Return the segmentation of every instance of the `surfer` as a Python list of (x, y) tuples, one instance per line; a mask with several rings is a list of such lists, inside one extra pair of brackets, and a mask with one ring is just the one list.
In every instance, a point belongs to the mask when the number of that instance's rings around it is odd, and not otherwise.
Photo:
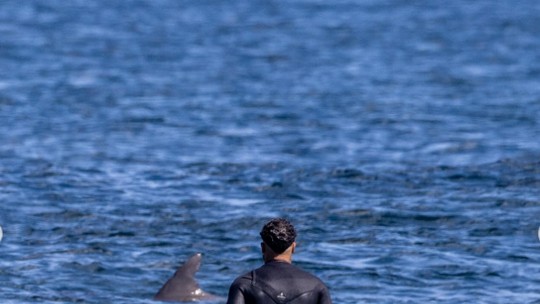
[(332, 304), (328, 289), (319, 278), (297, 267), (292, 264), (292, 256), (296, 247), (296, 231), (292, 224), (285, 219), (277, 218), (270, 221), (264, 225), (260, 233), (262, 239), (261, 248), (264, 262), (263, 266), (238, 277), (230, 286), (227, 304), (243, 304), (247, 303), (260, 304), (280, 303), (309, 304)]

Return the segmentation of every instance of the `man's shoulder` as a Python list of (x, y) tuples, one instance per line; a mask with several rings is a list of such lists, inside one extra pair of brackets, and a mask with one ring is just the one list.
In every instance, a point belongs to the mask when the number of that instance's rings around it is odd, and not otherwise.
[[(289, 263), (270, 263), (263, 266), (255, 270), (255, 273), (260, 272), (258, 271), (264, 272), (266, 267), (278, 267), (278, 271), (284, 273), (288, 273), (291, 278), (297, 279), (301, 279), (305, 281), (309, 281), (315, 284), (320, 284), (324, 285), (321, 279), (315, 275), (297, 265)], [(251, 276), (251, 272), (247, 274)]]
[(320, 285), (321, 287), (325, 287), (325, 285), (321, 279), (319, 277), (312, 273), (298, 267), (299, 271), (301, 271), (304, 276), (305, 276), (304, 279), (312, 281), (314, 285)]
[(232, 285), (241, 285), (247, 283), (249, 283), (252, 279), (252, 271), (249, 271), (239, 276), (233, 281)]

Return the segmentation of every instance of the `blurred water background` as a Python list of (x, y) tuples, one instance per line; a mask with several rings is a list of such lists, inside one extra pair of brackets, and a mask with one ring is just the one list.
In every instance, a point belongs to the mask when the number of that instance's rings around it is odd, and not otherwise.
[(147, 303), (180, 263), (197, 251), (205, 255), (198, 278), (204, 289), (224, 297), (234, 277), (260, 264), (258, 231), (264, 222), (274, 216), (288, 216), (300, 232), (295, 263), (324, 279), (337, 303), (540, 303), (540, 243), (536, 235), (540, 220), (540, 2), (533, 0), (514, 1), (292, 0), (185, 1), (165, 0), (59, 1), (0, 1), (0, 222), (5, 234), (0, 246), (0, 299), (2, 303)]

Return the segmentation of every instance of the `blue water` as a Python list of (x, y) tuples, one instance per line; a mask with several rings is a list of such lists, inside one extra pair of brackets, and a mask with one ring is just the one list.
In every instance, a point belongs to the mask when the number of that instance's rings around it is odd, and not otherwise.
[(5, 234), (0, 246), (0, 299), (2, 303), (154, 303), (151, 298), (181, 262), (195, 252), (204, 252), (204, 262), (197, 276), (204, 289), (224, 297), (234, 277), (260, 264), (258, 230), (267, 219), (281, 215), (292, 219), (300, 232), (295, 263), (324, 279), (336, 303), (540, 303), (540, 155), (540, 1), (500, 1), (296, 0), (183, 1), (167, 0), (66, 1), (4, 0), (0, 4), (0, 222)]

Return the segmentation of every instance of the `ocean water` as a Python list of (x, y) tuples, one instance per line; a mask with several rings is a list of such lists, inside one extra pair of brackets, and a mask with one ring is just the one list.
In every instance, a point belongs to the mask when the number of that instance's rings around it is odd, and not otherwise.
[(225, 297), (234, 277), (261, 264), (258, 231), (269, 217), (289, 217), (300, 231), (294, 263), (319, 276), (328, 285), (335, 303), (540, 303), (540, 137), (540, 1), (495, 1), (301, 0), (177, 1), (173, 0), (23, 1), (1, 0), (0, 4), (0, 220), (5, 235), (0, 243), (0, 299), (2, 303), (147, 303), (180, 263), (198, 251), (205, 257), (197, 277), (204, 290)]

